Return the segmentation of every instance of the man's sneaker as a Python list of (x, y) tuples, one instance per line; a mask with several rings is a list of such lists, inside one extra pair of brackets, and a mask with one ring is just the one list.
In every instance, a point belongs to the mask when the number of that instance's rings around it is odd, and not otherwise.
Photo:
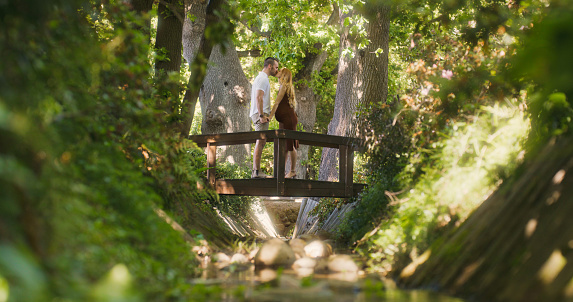
[(259, 170), (253, 170), (252, 174), (252, 178), (270, 178), (272, 177)]

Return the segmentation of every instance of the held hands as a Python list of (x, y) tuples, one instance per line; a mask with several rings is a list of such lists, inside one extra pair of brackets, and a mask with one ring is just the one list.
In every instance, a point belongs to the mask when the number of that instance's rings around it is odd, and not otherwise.
[(261, 124), (268, 123), (270, 121), (270, 117), (265, 114), (264, 116), (260, 117), (259, 116), (259, 120)]

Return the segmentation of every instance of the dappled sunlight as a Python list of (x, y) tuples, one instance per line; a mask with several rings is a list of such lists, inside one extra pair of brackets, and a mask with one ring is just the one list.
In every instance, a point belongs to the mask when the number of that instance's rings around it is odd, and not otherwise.
[(538, 224), (538, 220), (536, 219), (530, 219), (526, 225), (525, 228), (525, 235), (528, 239), (529, 238), (532, 236), (536, 229)]
[(547, 198), (546, 203), (547, 205), (551, 205), (557, 201), (561, 196), (561, 192), (558, 190), (556, 190)]
[(92, 295), (95, 301), (132, 301), (136, 296), (132, 287), (133, 279), (126, 265), (121, 263), (114, 265), (111, 269), (93, 288)]
[(4, 302), (8, 301), (9, 293), (9, 285), (6, 279), (4, 279), (0, 274), (0, 302)]
[(237, 235), (241, 236), (245, 236), (248, 235), (245, 230), (241, 228), (236, 224), (232, 218), (227, 215), (226, 215), (216, 208), (214, 208), (214, 209), (219, 217), (225, 224), (228, 228), (230, 230)]
[(118, 264), (113, 267), (110, 272), (109, 279), (110, 281), (122, 286), (126, 286), (130, 284), (131, 280), (131, 276), (128, 269), (127, 268), (124, 264)]
[(568, 298), (572, 298), (573, 296), (573, 278), (572, 278), (565, 287), (564, 292), (563, 291), (564, 296)]
[[(452, 137), (444, 142), (443, 157), (451, 160), (444, 162), (445, 173), (435, 184), (436, 195), (442, 204), (457, 204), (465, 212), (469, 212), (489, 196), (501, 182), (497, 182), (495, 174), (499, 173), (499, 170), (510, 165), (516, 166), (521, 149), (521, 142), (526, 136), (529, 129), (529, 122), (521, 111), (514, 107), (505, 107), (496, 106), (483, 108), (486, 113), (479, 116), (475, 123), (471, 125), (460, 124)], [(496, 130), (488, 134), (489, 129)]]
[(565, 176), (566, 172), (566, 171), (562, 169), (558, 171), (553, 178), (553, 184), (558, 185), (556, 184), (560, 184), (563, 180)]
[(567, 261), (559, 250), (554, 250), (551, 255), (544, 264), (539, 271), (538, 275), (542, 282), (546, 284), (546, 285), (552, 283), (563, 268), (566, 265)]
[(417, 267), (427, 261), (431, 255), (431, 249), (429, 249), (426, 251), (420, 256), (410, 263), (407, 267), (403, 269), (400, 275), (400, 278), (408, 278), (412, 276), (415, 272)]
[(456, 286), (461, 286), (466, 283), (468, 279), (472, 276), (483, 263), (485, 259), (481, 258), (479, 259), (473, 263), (465, 267), (462, 273), (458, 278), (456, 281)]

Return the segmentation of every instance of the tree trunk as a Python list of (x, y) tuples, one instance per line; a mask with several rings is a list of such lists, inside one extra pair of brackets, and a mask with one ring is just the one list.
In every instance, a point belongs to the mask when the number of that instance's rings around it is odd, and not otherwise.
[[(131, 3), (130, 3), (134, 11), (141, 15), (145, 13), (147, 13), (152, 9), (154, 0), (132, 0)], [(145, 21), (146, 21), (143, 27), (140, 28), (141, 32), (143, 32), (149, 39), (150, 35), (151, 23), (151, 19), (149, 15), (148, 15)]]
[[(378, 108), (381, 102), (386, 102), (388, 91), (388, 60), (389, 44), (390, 6), (380, 4), (376, 1), (368, 1), (365, 6), (365, 16), (368, 21), (366, 29), (370, 43), (366, 48), (364, 54), (360, 59), (362, 61), (364, 82), (364, 97), (365, 112), (371, 112), (372, 105)], [(382, 49), (382, 53), (376, 54), (377, 49)]]
[[(251, 85), (244, 73), (236, 51), (234, 47), (229, 47), (224, 54), (218, 44), (213, 50), (209, 60), (210, 64), (199, 97), (203, 116), (202, 129), (203, 134), (242, 132), (251, 131), (251, 121), (249, 116)], [(221, 161), (238, 164), (246, 167), (250, 167), (250, 145), (235, 145), (237, 146), (219, 147)]]
[[(341, 30), (340, 41), (337, 85), (335, 101), (334, 114), (332, 119), (328, 127), (328, 134), (339, 136), (355, 136), (356, 128), (355, 116), (359, 103), (363, 98), (364, 80), (361, 76), (363, 71), (363, 66), (358, 58), (364, 54), (364, 50), (359, 50), (355, 42), (355, 38), (350, 33), (350, 27), (344, 27), (344, 19), (351, 16), (357, 12), (352, 11), (347, 14), (340, 14), (340, 24)], [(324, 148), (322, 153), (320, 170), (319, 175), (319, 180), (326, 181), (338, 181), (338, 149)], [(356, 55), (343, 55), (344, 49), (349, 49)]]
[(191, 65), (199, 52), (206, 25), (206, 13), (207, 5), (204, 0), (185, 0), (185, 13), (186, 17), (184, 22), (182, 35), (183, 51), (183, 56), (190, 66)]
[(160, 98), (157, 103), (160, 110), (166, 112), (166, 122), (162, 130), (169, 135), (173, 132), (179, 132), (180, 118), (179, 112), (181, 104), (179, 98), (181, 86), (176, 83), (171, 83), (164, 80), (170, 72), (180, 73), (181, 64), (182, 32), (183, 24), (183, 19), (178, 19), (182, 14), (182, 7), (177, 0), (161, 1), (158, 7), (158, 21), (155, 46), (155, 50), (157, 54), (155, 62), (155, 76), (162, 85), (158, 86)]
[(534, 159), (523, 164), (523, 172), (517, 177), (506, 182), (479, 207), (457, 230), (424, 253), (429, 256), (425, 262), (419, 260), (405, 268), (400, 275), (402, 284), (410, 287), (431, 286), (459, 296), (470, 297), (477, 301), (571, 301), (571, 281), (573, 277), (573, 255), (572, 251), (573, 225), (571, 218), (573, 211), (573, 138), (567, 137), (556, 143), (551, 143)]
[[(163, 49), (165, 52), (165, 56), (159, 56), (155, 63), (156, 72), (160, 73), (163, 71), (168, 72), (170, 71), (179, 72), (181, 67), (182, 32), (183, 28), (183, 20), (179, 19), (183, 14), (183, 7), (178, 0), (168, 0), (164, 1), (161, 1), (158, 7), (158, 22), (155, 49), (159, 54), (163, 54)], [(177, 95), (173, 97), (178, 97), (178, 92)]]
[[(340, 52), (336, 95), (335, 102), (334, 115), (328, 127), (328, 135), (348, 136), (352, 131), (353, 116), (356, 111), (359, 101), (362, 96), (362, 82), (359, 78), (361, 67), (356, 57), (342, 54), (346, 48), (350, 48), (357, 56), (357, 47), (349, 31), (349, 27), (344, 27), (344, 19), (355, 13), (354, 11), (344, 15), (341, 10), (339, 20), (341, 30), (339, 51)], [(320, 170), (318, 179), (322, 181), (338, 181), (338, 149), (324, 148), (322, 153)], [(316, 216), (309, 216), (310, 211), (318, 205), (320, 199), (316, 198), (309, 198), (300, 209), (301, 213), (301, 221), (297, 222), (297, 226), (293, 238), (297, 236), (299, 232), (302, 234), (318, 231), (318, 221)]]
[(183, 121), (180, 127), (180, 133), (185, 138), (189, 133), (193, 122), (195, 109), (201, 88), (207, 74), (207, 66), (211, 53), (216, 42), (212, 38), (208, 39), (205, 36), (205, 30), (214, 26), (220, 22), (229, 22), (228, 18), (221, 18), (219, 14), (223, 5), (225, 4), (223, 0), (212, 0), (207, 2), (204, 0), (186, 0), (186, 16), (190, 14), (192, 19), (186, 17), (183, 36), (183, 40), (184, 56), (190, 66), (191, 73), (188, 82), (188, 86), (181, 107), (181, 113)]
[[(388, 82), (389, 10), (389, 6), (366, 4), (367, 10), (366, 16), (370, 22), (366, 29), (371, 42), (366, 49), (358, 49), (354, 38), (350, 32), (350, 26), (344, 27), (344, 20), (357, 12), (351, 11), (346, 14), (341, 13), (339, 20), (341, 31), (340, 40), (337, 88), (335, 102), (334, 115), (328, 127), (328, 134), (331, 135), (356, 137), (360, 135), (362, 122), (357, 121), (356, 115), (359, 108), (364, 108), (386, 99)], [(338, 172), (339, 154), (338, 149), (324, 148), (322, 153), (320, 170), (318, 179), (322, 181), (338, 181), (339, 171)], [(301, 207), (302, 221), (297, 223), (296, 231), (302, 233), (319, 231), (317, 217), (308, 216), (309, 212), (318, 204), (319, 200), (314, 198), (305, 202), (305, 208)], [(334, 229), (340, 222), (343, 217), (332, 217), (337, 211), (327, 218), (329, 230)], [(354, 53), (354, 57), (342, 54), (345, 49), (349, 49)], [(375, 52), (380, 47), (384, 52), (377, 58)]]

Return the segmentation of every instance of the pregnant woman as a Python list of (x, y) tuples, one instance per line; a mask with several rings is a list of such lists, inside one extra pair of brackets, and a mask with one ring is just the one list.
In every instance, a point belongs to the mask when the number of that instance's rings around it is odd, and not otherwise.
[[(295, 112), (296, 102), (294, 87), (292, 83), (292, 72), (286, 68), (282, 68), (276, 76), (279, 80), (280, 86), (277, 96), (270, 114), (270, 119), (272, 119), (274, 115), (279, 123), (279, 129), (296, 130), (296, 126), (299, 121)], [(296, 178), (296, 169), (295, 171), (297, 155), (296, 151), (299, 145), (298, 140), (289, 139), (286, 141), (287, 147), (287, 157), (290, 157), (290, 161), (291, 165), (290, 170), (286, 175), (285, 178)]]

